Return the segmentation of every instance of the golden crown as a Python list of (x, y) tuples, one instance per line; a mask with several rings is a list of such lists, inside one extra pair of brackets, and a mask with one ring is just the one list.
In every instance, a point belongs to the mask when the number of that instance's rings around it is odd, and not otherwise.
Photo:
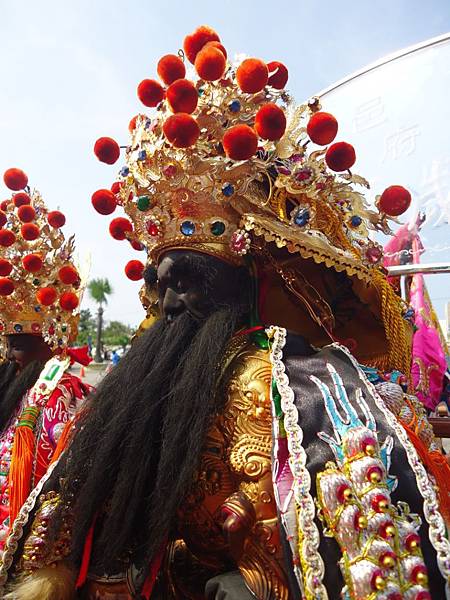
[[(398, 185), (388, 189), (378, 200), (381, 212), (370, 210), (361, 191), (369, 187), (367, 180), (349, 172), (355, 161), (354, 147), (345, 142), (334, 143), (339, 124), (332, 115), (322, 112), (318, 98), (297, 107), (284, 89), (288, 76), (287, 68), (279, 62), (265, 63), (258, 59), (245, 59), (238, 65), (231, 65), (216, 33), (208, 27), (201, 27), (184, 40), (184, 50), (177, 55), (166, 55), (159, 61), (157, 71), (163, 83), (148, 79), (138, 85), (138, 96), (145, 105), (154, 108), (152, 115), (138, 115), (130, 121), (131, 141), (125, 151), (125, 164), (111, 190), (98, 190), (92, 197), (93, 206), (102, 214), (111, 214), (119, 204), (129, 217), (112, 219), (110, 233), (115, 239), (127, 239), (137, 248), (145, 246), (152, 262), (166, 249), (192, 247), (236, 263), (251, 247), (250, 231), (292, 251), (365, 279), (370, 279), (370, 269), (382, 259), (382, 248), (368, 238), (368, 230), (389, 231), (387, 216), (396, 216), (409, 205), (410, 194)], [(100, 138), (93, 149), (100, 160), (112, 165), (120, 155), (119, 145), (110, 138)], [(191, 78), (186, 80), (186, 58), (196, 66)]]
[(2, 335), (28, 333), (41, 335), (53, 349), (63, 349), (77, 336), (78, 308), (82, 291), (80, 277), (73, 260), (74, 246), (73, 236), (66, 241), (61, 228), (65, 222), (65, 216), (59, 211), (49, 211), (39, 192), (28, 187), (28, 178), (22, 170), (14, 168), (6, 171), (4, 175), (5, 185), (14, 192), (11, 197), (0, 204), (0, 331)]

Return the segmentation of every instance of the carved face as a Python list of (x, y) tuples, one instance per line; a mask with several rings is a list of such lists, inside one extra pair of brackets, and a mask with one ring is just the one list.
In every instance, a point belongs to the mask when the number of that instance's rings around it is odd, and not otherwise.
[(157, 269), (159, 305), (162, 316), (169, 321), (173, 321), (180, 314), (187, 312), (196, 319), (203, 319), (219, 307), (238, 301), (239, 295), (237, 268), (232, 266), (217, 258), (194, 251), (175, 250), (167, 253), (162, 258)]
[(44, 361), (49, 359), (52, 353), (49, 347), (40, 335), (24, 334), (7, 335), (7, 356), (8, 360), (15, 361), (19, 366), (22, 369), (34, 360)]

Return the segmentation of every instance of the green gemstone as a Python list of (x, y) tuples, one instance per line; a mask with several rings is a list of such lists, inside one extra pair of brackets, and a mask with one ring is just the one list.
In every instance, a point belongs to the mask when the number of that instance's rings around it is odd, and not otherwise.
[(211, 233), (215, 236), (219, 236), (223, 234), (225, 230), (225, 225), (223, 222), (217, 221), (211, 224)]
[(67, 327), (63, 325), (61, 328), (62, 332), (66, 332), (67, 331)]
[(34, 285), (37, 286), (40, 284), (40, 280), (38, 279), (34, 279), (33, 282)]
[(137, 202), (137, 208), (141, 211), (147, 211), (150, 205), (150, 199), (148, 196), (144, 195), (145, 196), (139, 196)]

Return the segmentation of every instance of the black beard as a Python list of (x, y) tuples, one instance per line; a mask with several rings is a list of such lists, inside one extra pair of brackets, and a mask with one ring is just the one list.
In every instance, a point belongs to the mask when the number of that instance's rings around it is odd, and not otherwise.
[(222, 307), (203, 321), (196, 321), (186, 314), (181, 315), (171, 324), (160, 321), (138, 339), (127, 354), (103, 381), (95, 394), (90, 397), (88, 406), (79, 422), (69, 450), (57, 470), (64, 480), (61, 492), (61, 506), (72, 505), (74, 520), (72, 555), (75, 562), (79, 562), (89, 528), (97, 516), (92, 563), (103, 572), (110, 573), (117, 570), (119, 560), (128, 556), (134, 562), (149, 561), (159, 549), (175, 523), (176, 511), (190, 487), (200, 458), (203, 440), (214, 416), (219, 410), (216, 388), (221, 362), (225, 348), (240, 322), (241, 309), (234, 307)]
[(39, 361), (33, 361), (19, 371), (16, 363), (12, 361), (6, 361), (0, 365), (0, 432), (3, 433), (10, 422), (18, 406), (24, 395), (36, 382), (45, 365), (45, 362)]

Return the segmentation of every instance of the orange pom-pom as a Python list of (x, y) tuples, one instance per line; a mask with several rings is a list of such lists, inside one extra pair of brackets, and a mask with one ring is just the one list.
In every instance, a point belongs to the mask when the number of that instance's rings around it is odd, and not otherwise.
[(57, 291), (52, 287), (45, 287), (39, 289), (36, 294), (36, 298), (39, 304), (46, 306), (52, 305), (55, 301), (57, 297)]
[(330, 146), (327, 151), (325, 157), (326, 163), (331, 170), (338, 172), (344, 171), (350, 169), (353, 165), (355, 163), (356, 157), (355, 151), (352, 145), (345, 142), (339, 142)]
[(162, 57), (159, 61), (157, 67), (157, 72), (164, 84), (169, 85), (178, 79), (183, 79), (186, 73), (186, 69), (184, 64), (180, 57), (172, 54), (169, 54)]
[(1, 277), (0, 280), (0, 295), (3, 296), (7, 296), (11, 295), (14, 291), (15, 287), (13, 282), (10, 278)]
[(117, 240), (123, 240), (127, 238), (126, 234), (132, 232), (133, 228), (131, 222), (127, 219), (123, 217), (117, 217), (111, 221), (109, 228), (110, 233), (113, 238)]
[(231, 159), (239, 161), (251, 158), (256, 152), (258, 145), (258, 138), (254, 130), (247, 125), (240, 124), (232, 127), (225, 132), (223, 139), (223, 147), (226, 154)]
[(43, 263), (42, 259), (39, 255), (35, 254), (30, 254), (23, 257), (22, 262), (23, 267), (27, 272), (35, 273), (41, 270)]
[(78, 306), (79, 302), (77, 295), (73, 292), (68, 291), (63, 293), (60, 297), (59, 302), (61, 308), (66, 311), (71, 311), (75, 310)]
[(268, 103), (262, 106), (258, 111), (255, 118), (255, 130), (260, 137), (271, 141), (279, 140), (284, 134), (286, 127), (286, 118), (284, 112), (280, 107), (273, 103)]
[(35, 209), (32, 206), (28, 205), (24, 205), (19, 207), (18, 212), (18, 216), (20, 220), (24, 223), (29, 223), (35, 219), (36, 213)]
[(16, 207), (18, 208), (24, 205), (28, 205), (31, 203), (31, 199), (29, 195), (25, 192), (19, 192), (13, 195), (13, 202)]
[(195, 111), (198, 101), (198, 93), (196, 87), (191, 81), (184, 79), (179, 79), (170, 85), (167, 91), (167, 100), (173, 113), (187, 113), (189, 114)]
[(114, 164), (118, 159), (120, 155), (120, 148), (117, 142), (113, 139), (109, 137), (101, 137), (95, 142), (94, 149), (94, 153), (98, 159), (98, 160), (107, 164)]
[(67, 285), (72, 285), (79, 282), (80, 278), (77, 270), (73, 266), (67, 265), (60, 268), (58, 272), (58, 276), (61, 282)]
[(11, 246), (15, 241), (16, 237), (14, 233), (11, 231), (7, 229), (0, 229), (0, 246), (7, 247)]
[(115, 209), (117, 204), (116, 199), (112, 191), (105, 189), (101, 189), (93, 193), (91, 200), (93, 206), (95, 210), (99, 213), (103, 215), (108, 215), (113, 213)]
[(130, 260), (125, 267), (125, 273), (128, 278), (133, 281), (137, 281), (143, 278), (143, 274), (144, 268), (145, 268), (142, 262), (138, 260)]
[(148, 79), (144, 79), (139, 85), (137, 89), (137, 94), (140, 100), (145, 106), (150, 107), (155, 107), (164, 99), (165, 93), (163, 88), (160, 83), (154, 80)]
[(164, 135), (173, 146), (179, 148), (186, 148), (195, 144), (200, 134), (200, 129), (195, 119), (191, 115), (184, 113), (180, 113), (171, 116), (164, 122), (163, 129)]
[(198, 53), (195, 62), (195, 67), (200, 78), (206, 81), (215, 81), (221, 78), (225, 72), (226, 64), (226, 60), (224, 55), (219, 48), (211, 47), (207, 46)]
[(262, 60), (254, 58), (250, 58), (244, 60), (238, 68), (236, 72), (236, 76), (237, 82), (241, 90), (246, 93), (256, 93), (261, 91), (268, 83), (268, 69), (266, 65)]
[(20, 169), (16, 168), (11, 168), (6, 170), (4, 174), (4, 182), (6, 186), (10, 189), (14, 191), (22, 190), (26, 187), (28, 182), (28, 178), (26, 174)]
[(204, 50), (206, 48), (212, 47), (217, 49), (221, 51), (225, 58), (226, 60), (227, 58), (227, 52), (224, 46), (219, 42), (215, 41), (211, 41), (206, 44), (202, 50)]
[(195, 32), (185, 37), (183, 45), (184, 51), (189, 61), (194, 64), (197, 54), (208, 42), (215, 41), (220, 42), (220, 39), (217, 33), (211, 28), (207, 26), (200, 26), (195, 31)]
[(382, 212), (389, 216), (396, 217), (404, 213), (409, 208), (412, 199), (409, 191), (401, 185), (394, 185), (385, 189), (378, 201), (378, 209)]
[(32, 241), (38, 238), (40, 234), (40, 232), (39, 228), (36, 224), (30, 223), (26, 223), (22, 225), (21, 230), (21, 234), (24, 239), (28, 241)]
[(268, 62), (267, 67), (269, 72), (268, 85), (276, 89), (280, 90), (284, 88), (288, 80), (288, 70), (284, 64), (277, 61), (273, 61), (269, 63)]
[(338, 129), (338, 123), (334, 116), (325, 112), (316, 112), (311, 117), (307, 125), (307, 132), (311, 140), (318, 145), (328, 145), (335, 139)]
[(0, 258), (0, 276), (8, 276), (11, 272), (13, 267), (11, 263), (7, 260), (2, 258)]
[(1, 210), (0, 211), (0, 228), (2, 228), (7, 222), (7, 217), (6, 213)]
[(47, 218), (47, 220), (50, 226), (56, 229), (60, 228), (65, 225), (66, 220), (65, 216), (62, 212), (58, 211), (55, 210), (48, 213)]

